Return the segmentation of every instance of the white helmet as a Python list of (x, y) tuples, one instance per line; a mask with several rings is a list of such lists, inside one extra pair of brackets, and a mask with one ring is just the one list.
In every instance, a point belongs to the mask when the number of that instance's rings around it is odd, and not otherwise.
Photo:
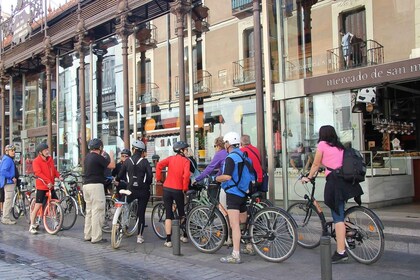
[(136, 140), (132, 143), (132, 147), (141, 151), (144, 151), (146, 148), (145, 144), (141, 141), (140, 140)]
[(240, 144), (240, 135), (238, 133), (234, 132), (229, 132), (224, 136), (223, 141), (225, 142), (229, 142), (230, 145), (236, 145)]

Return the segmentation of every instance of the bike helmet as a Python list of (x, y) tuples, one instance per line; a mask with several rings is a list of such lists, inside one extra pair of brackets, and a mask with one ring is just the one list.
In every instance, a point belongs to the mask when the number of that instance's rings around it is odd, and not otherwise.
[(42, 151), (49, 148), (50, 147), (46, 144), (48, 143), (42, 142), (38, 144), (36, 148), (36, 154), (40, 153)]
[(136, 149), (141, 150), (139, 151), (144, 151), (146, 148), (145, 144), (141, 141), (139, 140), (135, 140), (132, 145), (133, 148)]
[(10, 150), (15, 151), (16, 149), (14, 145), (6, 145), (5, 148), (5, 152), (6, 152)]
[(128, 149), (124, 149), (121, 151), (121, 155), (128, 155), (130, 158), (131, 154), (131, 151)]
[(228, 142), (231, 145), (239, 145), (240, 143), (240, 135), (238, 133), (234, 132), (229, 132), (224, 136), (223, 140), (224, 142)]
[(103, 147), (103, 143), (100, 139), (96, 138), (89, 140), (88, 149), (91, 150), (99, 150)]
[(182, 141), (177, 141), (179, 142), (174, 143), (173, 147), (173, 151), (176, 153), (180, 153), (181, 148), (182, 149), (185, 149), (189, 147), (189, 146), (186, 142)]

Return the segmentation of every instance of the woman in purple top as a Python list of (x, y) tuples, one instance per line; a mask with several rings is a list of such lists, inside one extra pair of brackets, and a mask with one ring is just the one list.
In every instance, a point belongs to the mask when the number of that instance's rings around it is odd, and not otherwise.
[(362, 196), (363, 192), (359, 184), (354, 184), (347, 182), (341, 177), (337, 176), (337, 173), (333, 170), (342, 166), (342, 162), (344, 149), (344, 145), (340, 141), (333, 126), (326, 125), (321, 127), (319, 131), (319, 135), (318, 144), (313, 164), (307, 177), (302, 177), (302, 182), (309, 182), (317, 173), (321, 165), (328, 167), (325, 172), (326, 176), (326, 183), (324, 191), (324, 203), (331, 209), (336, 235), (337, 247), (336, 251), (332, 257), (332, 263), (336, 263), (346, 261), (348, 258), (345, 248), (346, 228), (344, 220), (344, 209), (346, 200), (352, 197)]
[(223, 137), (218, 137), (215, 139), (214, 146), (216, 152), (211, 162), (203, 171), (200, 175), (195, 178), (196, 181), (200, 181), (202, 180), (212, 173), (215, 169), (218, 169), (216, 176), (220, 175), (222, 172), (222, 168), (224, 161), (225, 160), (227, 156), (227, 152), (224, 148), (224, 146)]

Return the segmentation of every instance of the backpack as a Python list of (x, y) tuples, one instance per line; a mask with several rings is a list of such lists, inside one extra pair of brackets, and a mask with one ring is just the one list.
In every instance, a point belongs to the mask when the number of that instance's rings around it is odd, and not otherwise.
[(187, 157), (187, 158), (190, 162), (190, 169), (191, 171), (191, 166), (192, 166), (194, 170), (192, 173), (190, 170), (190, 182), (195, 181), (195, 178), (199, 176), (200, 175), (200, 171), (198, 169), (196, 164), (191, 158)]
[[(341, 177), (346, 181), (355, 184), (365, 181), (366, 169), (366, 165), (362, 156), (359, 151), (352, 148), (345, 148), (343, 153), (343, 157), (342, 166), (336, 170), (337, 174)], [(332, 171), (329, 167), (328, 170)]]
[(253, 167), (252, 162), (248, 157), (246, 151), (243, 156), (239, 153), (234, 151), (231, 153), (239, 155), (238, 156), (243, 160), (240, 162), (238, 162), (238, 181), (235, 181), (232, 176), (232, 180), (235, 184), (225, 188), (225, 191), (233, 187), (237, 187), (239, 191), (246, 195), (249, 193), (252, 193), (253, 188), (255, 180), (256, 180), (256, 173)]
[[(142, 187), (138, 185), (138, 178), (141, 177), (140, 170), (139, 166), (138, 168), (139, 163), (143, 160), (143, 157), (139, 157), (141, 158), (135, 163), (134, 162), (131, 157), (129, 159), (133, 165), (134, 166), (133, 179), (132, 185), (130, 181), (129, 184), (130, 185), (137, 189), (138, 188)], [(147, 178), (145, 177), (147, 177), (146, 172), (143, 176), (143, 183), (145, 183)]]
[[(268, 175), (267, 171), (262, 168), (263, 178), (263, 180), (261, 184), (255, 184), (254, 189), (253, 187), (252, 193), (254, 193), (258, 191), (263, 192), (268, 192), (269, 175)], [(261, 160), (257, 154), (251, 149), (246, 149), (252, 152), (258, 159), (261, 166), (262, 166)], [(257, 178), (257, 175), (255, 171), (255, 178)]]

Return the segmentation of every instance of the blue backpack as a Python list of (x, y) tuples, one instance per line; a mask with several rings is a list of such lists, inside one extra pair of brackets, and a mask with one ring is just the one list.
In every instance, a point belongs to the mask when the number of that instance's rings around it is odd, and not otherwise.
[(237, 187), (239, 191), (246, 195), (252, 192), (255, 180), (256, 180), (256, 173), (253, 167), (252, 162), (248, 157), (246, 151), (243, 155), (243, 156), (239, 153), (234, 151), (232, 153), (227, 156), (231, 157), (233, 160), (232, 154), (234, 154), (238, 155), (241, 159), (241, 161), (233, 161), (237, 162), (238, 168), (238, 178), (237, 182), (232, 176), (232, 180), (235, 184), (225, 188), (225, 191), (233, 187)]

